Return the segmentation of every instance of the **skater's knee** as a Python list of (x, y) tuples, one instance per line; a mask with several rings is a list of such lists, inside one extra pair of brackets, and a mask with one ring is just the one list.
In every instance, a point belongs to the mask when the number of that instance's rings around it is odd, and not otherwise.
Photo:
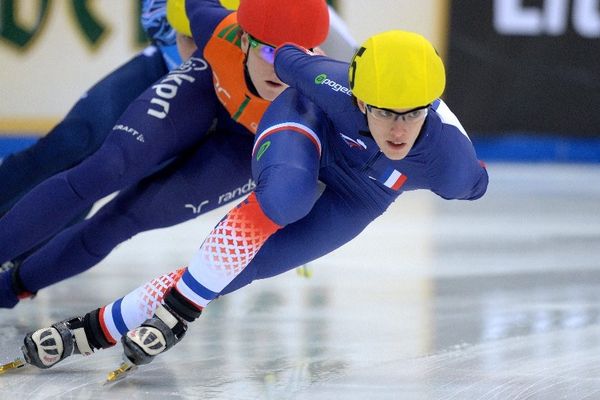
[(302, 168), (288, 166), (283, 170), (274, 170), (271, 178), (259, 183), (256, 190), (256, 194), (261, 208), (270, 219), (279, 225), (284, 226), (301, 219), (309, 213), (318, 197), (318, 183), (317, 179), (312, 172)]
[(77, 194), (84, 199), (99, 199), (99, 197), (107, 195), (122, 188), (125, 184), (124, 179), (127, 170), (126, 161), (123, 152), (118, 146), (103, 146), (99, 151), (95, 153), (80, 164), (67, 172), (67, 180)]

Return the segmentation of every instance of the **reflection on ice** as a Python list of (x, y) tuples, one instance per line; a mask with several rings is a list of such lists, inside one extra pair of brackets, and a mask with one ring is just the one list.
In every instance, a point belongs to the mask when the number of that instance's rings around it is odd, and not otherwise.
[[(600, 345), (600, 216), (600, 189), (588, 182), (600, 182), (600, 168), (593, 166), (492, 165), (490, 191), (484, 199), (474, 202), (446, 202), (412, 192), (400, 198), (387, 215), (373, 224), (355, 242), (312, 264), (313, 278), (304, 280), (294, 273), (255, 283), (212, 304), (179, 345), (126, 380), (109, 387), (102, 386), (106, 373), (120, 362), (120, 348), (102, 351), (87, 359), (72, 357), (47, 372), (31, 369), (0, 377), (0, 398), (43, 399), (88, 399), (104, 397), (133, 400), (205, 398), (234, 399), (473, 399), (576, 399), (593, 398), (600, 390), (600, 366), (595, 355)], [(21, 337), (30, 330), (95, 308), (130, 290), (151, 277), (186, 263), (199, 241), (221, 216), (222, 209), (176, 228), (143, 234), (124, 244), (94, 270), (52, 288), (12, 310), (0, 310), (0, 359), (18, 354)]]

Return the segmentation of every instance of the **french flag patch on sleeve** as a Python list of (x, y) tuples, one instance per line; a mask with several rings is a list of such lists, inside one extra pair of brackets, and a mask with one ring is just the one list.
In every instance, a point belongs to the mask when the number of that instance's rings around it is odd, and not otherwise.
[(388, 168), (384, 173), (381, 178), (381, 180), (385, 185), (393, 190), (398, 191), (406, 181), (407, 177), (397, 170), (392, 168)]

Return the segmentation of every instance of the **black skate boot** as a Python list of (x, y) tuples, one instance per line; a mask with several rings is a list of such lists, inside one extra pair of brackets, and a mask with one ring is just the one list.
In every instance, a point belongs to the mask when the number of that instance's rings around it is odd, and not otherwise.
[(79, 354), (87, 356), (93, 354), (95, 349), (112, 347), (112, 344), (107, 341), (102, 333), (99, 324), (98, 314), (99, 310), (95, 310), (82, 317), (77, 317), (57, 323), (49, 327), (40, 329), (25, 336), (23, 345), (21, 349), (27, 363), (42, 369), (50, 368), (66, 358), (74, 354)]
[(200, 316), (201, 311), (194, 307), (180, 294), (176, 290), (172, 290), (165, 296), (164, 303), (157, 308), (153, 317), (147, 320), (139, 327), (129, 331), (121, 339), (124, 349), (125, 356), (129, 361), (135, 365), (142, 365), (150, 363), (157, 355), (162, 353), (169, 349), (179, 342), (184, 336), (187, 330), (187, 323), (193, 321)]
[(49, 327), (41, 329), (26, 335), (24, 340), (24, 344), (21, 348), (26, 361), (30, 364), (42, 369), (46, 369), (51, 367), (72, 354), (74, 349), (74, 340), (73, 335), (65, 322), (60, 322)]
[(181, 319), (173, 312), (164, 306), (159, 306), (156, 310), (154, 316), (146, 321), (139, 327), (129, 331), (122, 338), (122, 342), (126, 358), (136, 365), (142, 365), (150, 363), (155, 356), (169, 349), (179, 342), (185, 335), (187, 328), (187, 323)]

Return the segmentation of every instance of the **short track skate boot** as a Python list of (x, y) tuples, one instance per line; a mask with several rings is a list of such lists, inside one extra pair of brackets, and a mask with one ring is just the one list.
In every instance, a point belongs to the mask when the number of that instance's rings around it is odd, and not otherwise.
[(180, 341), (184, 336), (187, 330), (187, 322), (166, 305), (162, 305), (157, 308), (153, 317), (147, 320), (139, 327), (129, 331), (121, 339), (124, 349), (125, 357), (135, 365), (144, 365), (150, 363), (155, 356), (164, 352), (172, 347)]
[(50, 368), (73, 354), (92, 355), (95, 349), (107, 348), (113, 345), (106, 340), (100, 330), (98, 319), (98, 310), (94, 310), (83, 317), (77, 317), (57, 323), (49, 327), (40, 329), (25, 336), (22, 351), (27, 363), (42, 369)]
[(22, 351), (26, 361), (30, 364), (42, 369), (46, 369), (51, 367), (72, 354), (74, 349), (74, 340), (71, 332), (65, 322), (60, 322), (47, 328), (40, 329), (25, 336), (24, 343), (22, 347)]

